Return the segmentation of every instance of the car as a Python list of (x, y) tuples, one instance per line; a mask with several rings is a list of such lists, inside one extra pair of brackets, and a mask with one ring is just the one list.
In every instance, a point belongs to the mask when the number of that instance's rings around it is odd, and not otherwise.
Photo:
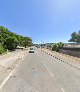
[(30, 48), (29, 53), (34, 53), (34, 48)]

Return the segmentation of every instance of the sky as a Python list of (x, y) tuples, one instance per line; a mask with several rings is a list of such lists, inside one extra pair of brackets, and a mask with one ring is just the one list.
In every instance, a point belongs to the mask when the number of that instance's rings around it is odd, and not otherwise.
[(80, 30), (80, 0), (0, 0), (0, 26), (2, 26), (6, 27), (11, 31), (24, 36), (28, 36), (32, 38), (33, 39), (33, 43), (41, 43), (41, 39), (43, 43), (56, 42), (63, 42), (67, 43), (71, 36), (71, 34), (72, 32)]

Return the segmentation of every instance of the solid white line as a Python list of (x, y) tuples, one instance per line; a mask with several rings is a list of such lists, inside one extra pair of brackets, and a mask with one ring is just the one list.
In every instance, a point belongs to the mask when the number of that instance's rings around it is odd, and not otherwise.
[(63, 88), (61, 88), (62, 92), (65, 92)]
[(11, 70), (11, 72), (3, 81), (0, 85), (0, 90), (3, 88), (12, 75), (20, 63), (20, 61), (15, 67), (13, 70), (12, 72)]
[(3, 81), (0, 86), (0, 91), (9, 79), (15, 70), (15, 69), (9, 74), (10, 75), (6, 77)]
[(53, 73), (49, 70), (51, 69), (47, 69), (49, 68), (42, 62), (45, 67), (52, 77), (54, 80), (54, 76)]
[[(3, 88), (12, 75), (18, 66), (21, 62), (22, 61), (20, 61), (11, 72), (2, 82), (0, 85), (0, 90)], [(23, 57), (19, 57), (22, 59), (23, 61)]]

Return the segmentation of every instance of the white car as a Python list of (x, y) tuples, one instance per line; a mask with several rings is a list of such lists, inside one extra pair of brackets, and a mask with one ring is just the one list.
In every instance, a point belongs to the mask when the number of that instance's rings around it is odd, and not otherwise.
[(34, 48), (30, 48), (29, 53), (34, 53)]

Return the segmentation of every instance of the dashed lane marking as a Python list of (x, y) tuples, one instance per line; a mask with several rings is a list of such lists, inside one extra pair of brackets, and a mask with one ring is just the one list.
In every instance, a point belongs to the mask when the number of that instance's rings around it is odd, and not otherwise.
[(66, 91), (62, 88), (61, 87), (62, 92), (64, 92)]
[(46, 65), (46, 64), (42, 62), (44, 66), (45, 67), (52, 77), (54, 80), (54, 75), (53, 74), (50, 70)]

